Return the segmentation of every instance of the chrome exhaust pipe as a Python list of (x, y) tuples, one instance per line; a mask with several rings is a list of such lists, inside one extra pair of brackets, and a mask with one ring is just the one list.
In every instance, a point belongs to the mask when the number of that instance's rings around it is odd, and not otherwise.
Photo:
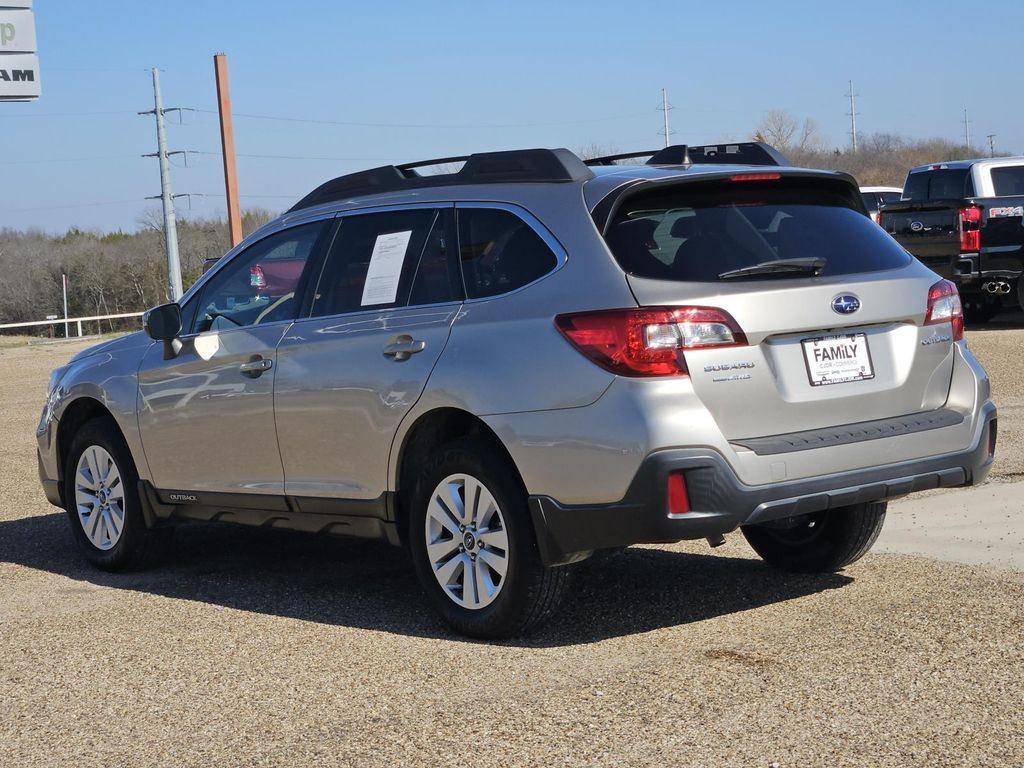
[(991, 294), (998, 295), (1004, 295), (1009, 293), (1011, 289), (1010, 283), (1003, 281), (992, 281), (982, 284), (982, 290)]

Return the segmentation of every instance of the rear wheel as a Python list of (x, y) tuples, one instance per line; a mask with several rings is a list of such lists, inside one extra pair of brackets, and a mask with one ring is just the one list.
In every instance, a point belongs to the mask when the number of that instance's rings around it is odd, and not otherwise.
[(64, 500), (74, 537), (88, 560), (101, 569), (115, 571), (139, 567), (153, 557), (166, 541), (171, 529), (148, 529), (145, 523), (138, 494), (138, 475), (129, 450), (116, 426), (108, 419), (94, 419), (85, 423), (74, 436), (67, 456), (64, 474)]
[(769, 564), (782, 570), (806, 573), (837, 571), (861, 558), (873, 545), (883, 527), (887, 506), (886, 502), (872, 502), (818, 512), (783, 522), (742, 527), (742, 531), (750, 546)]
[(435, 608), (452, 628), (466, 635), (494, 639), (520, 634), (538, 625), (553, 612), (564, 591), (569, 572), (564, 568), (545, 568), (539, 558), (525, 492), (508, 461), (483, 441), (461, 440), (448, 445), (422, 470), (411, 495), (407, 536), (419, 580)]

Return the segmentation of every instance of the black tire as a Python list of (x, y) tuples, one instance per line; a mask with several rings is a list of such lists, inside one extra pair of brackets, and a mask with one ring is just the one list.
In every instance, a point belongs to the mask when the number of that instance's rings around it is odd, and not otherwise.
[(781, 570), (803, 573), (824, 573), (837, 571), (861, 558), (872, 547), (881, 530), (885, 519), (887, 502), (873, 502), (834, 509), (804, 516), (797, 525), (790, 527), (779, 527), (771, 525), (755, 525), (742, 527), (742, 531), (749, 544), (767, 563)]
[[(418, 578), (431, 603), (449, 625), (458, 632), (475, 638), (496, 639), (519, 635), (537, 627), (552, 614), (566, 590), (570, 570), (565, 567), (547, 568), (541, 563), (528, 507), (527, 495), (515, 469), (504, 456), (485, 441), (466, 438), (455, 441), (443, 447), (420, 471), (409, 499), (406, 536)], [(427, 552), (426, 526), (428, 506), (435, 488), (446, 478), (456, 474), (470, 475), (484, 485), (501, 511), (508, 542), (506, 571), (497, 594), (489, 605), (473, 609), (458, 604), (447, 593), (435, 577)]]
[[(83, 424), (72, 438), (64, 469), (64, 493), (65, 507), (75, 540), (89, 562), (98, 568), (109, 571), (122, 571), (140, 568), (157, 558), (165, 549), (173, 529), (169, 527), (149, 529), (145, 522), (138, 493), (138, 473), (129, 449), (116, 425), (108, 418), (95, 418)], [(108, 549), (98, 548), (85, 532), (85, 524), (79, 516), (76, 500), (75, 478), (79, 461), (83, 453), (92, 446), (98, 446), (107, 452), (113, 460), (122, 481), (124, 521), (115, 545)]]

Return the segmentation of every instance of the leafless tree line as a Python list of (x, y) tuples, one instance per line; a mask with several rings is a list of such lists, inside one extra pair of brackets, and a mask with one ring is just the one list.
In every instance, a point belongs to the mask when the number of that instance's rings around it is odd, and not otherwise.
[[(60, 236), (49, 235), (39, 231), (0, 230), (0, 324), (41, 320), (50, 314), (63, 314), (61, 275), (66, 273), (69, 283), (69, 315), (73, 317), (124, 313), (139, 311), (166, 300), (166, 268), (162, 222), (160, 216), (146, 215), (136, 232), (101, 233), (72, 229)], [(226, 222), (212, 219), (184, 219), (177, 223), (184, 284), (189, 286), (201, 273), (204, 259), (221, 256), (228, 248), (229, 238)], [(249, 210), (243, 217), (243, 227), (247, 234), (272, 218), (273, 214), (263, 210)], [(109, 320), (104, 331), (124, 326)], [(50, 329), (43, 327), (36, 334), (48, 334)], [(18, 329), (17, 333), (29, 333), (29, 329)]]

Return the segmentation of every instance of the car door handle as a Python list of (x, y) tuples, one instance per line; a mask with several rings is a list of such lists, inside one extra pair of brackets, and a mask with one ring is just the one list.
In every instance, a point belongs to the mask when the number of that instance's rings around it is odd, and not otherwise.
[(242, 374), (252, 378), (256, 378), (262, 375), (266, 371), (272, 368), (273, 364), (273, 360), (260, 357), (249, 361), (240, 365), (239, 369)]
[(403, 335), (398, 337), (395, 341), (388, 344), (383, 348), (383, 355), (397, 361), (403, 361), (409, 359), (411, 355), (423, 351), (426, 347), (426, 342), (422, 340), (417, 340), (407, 335)]

